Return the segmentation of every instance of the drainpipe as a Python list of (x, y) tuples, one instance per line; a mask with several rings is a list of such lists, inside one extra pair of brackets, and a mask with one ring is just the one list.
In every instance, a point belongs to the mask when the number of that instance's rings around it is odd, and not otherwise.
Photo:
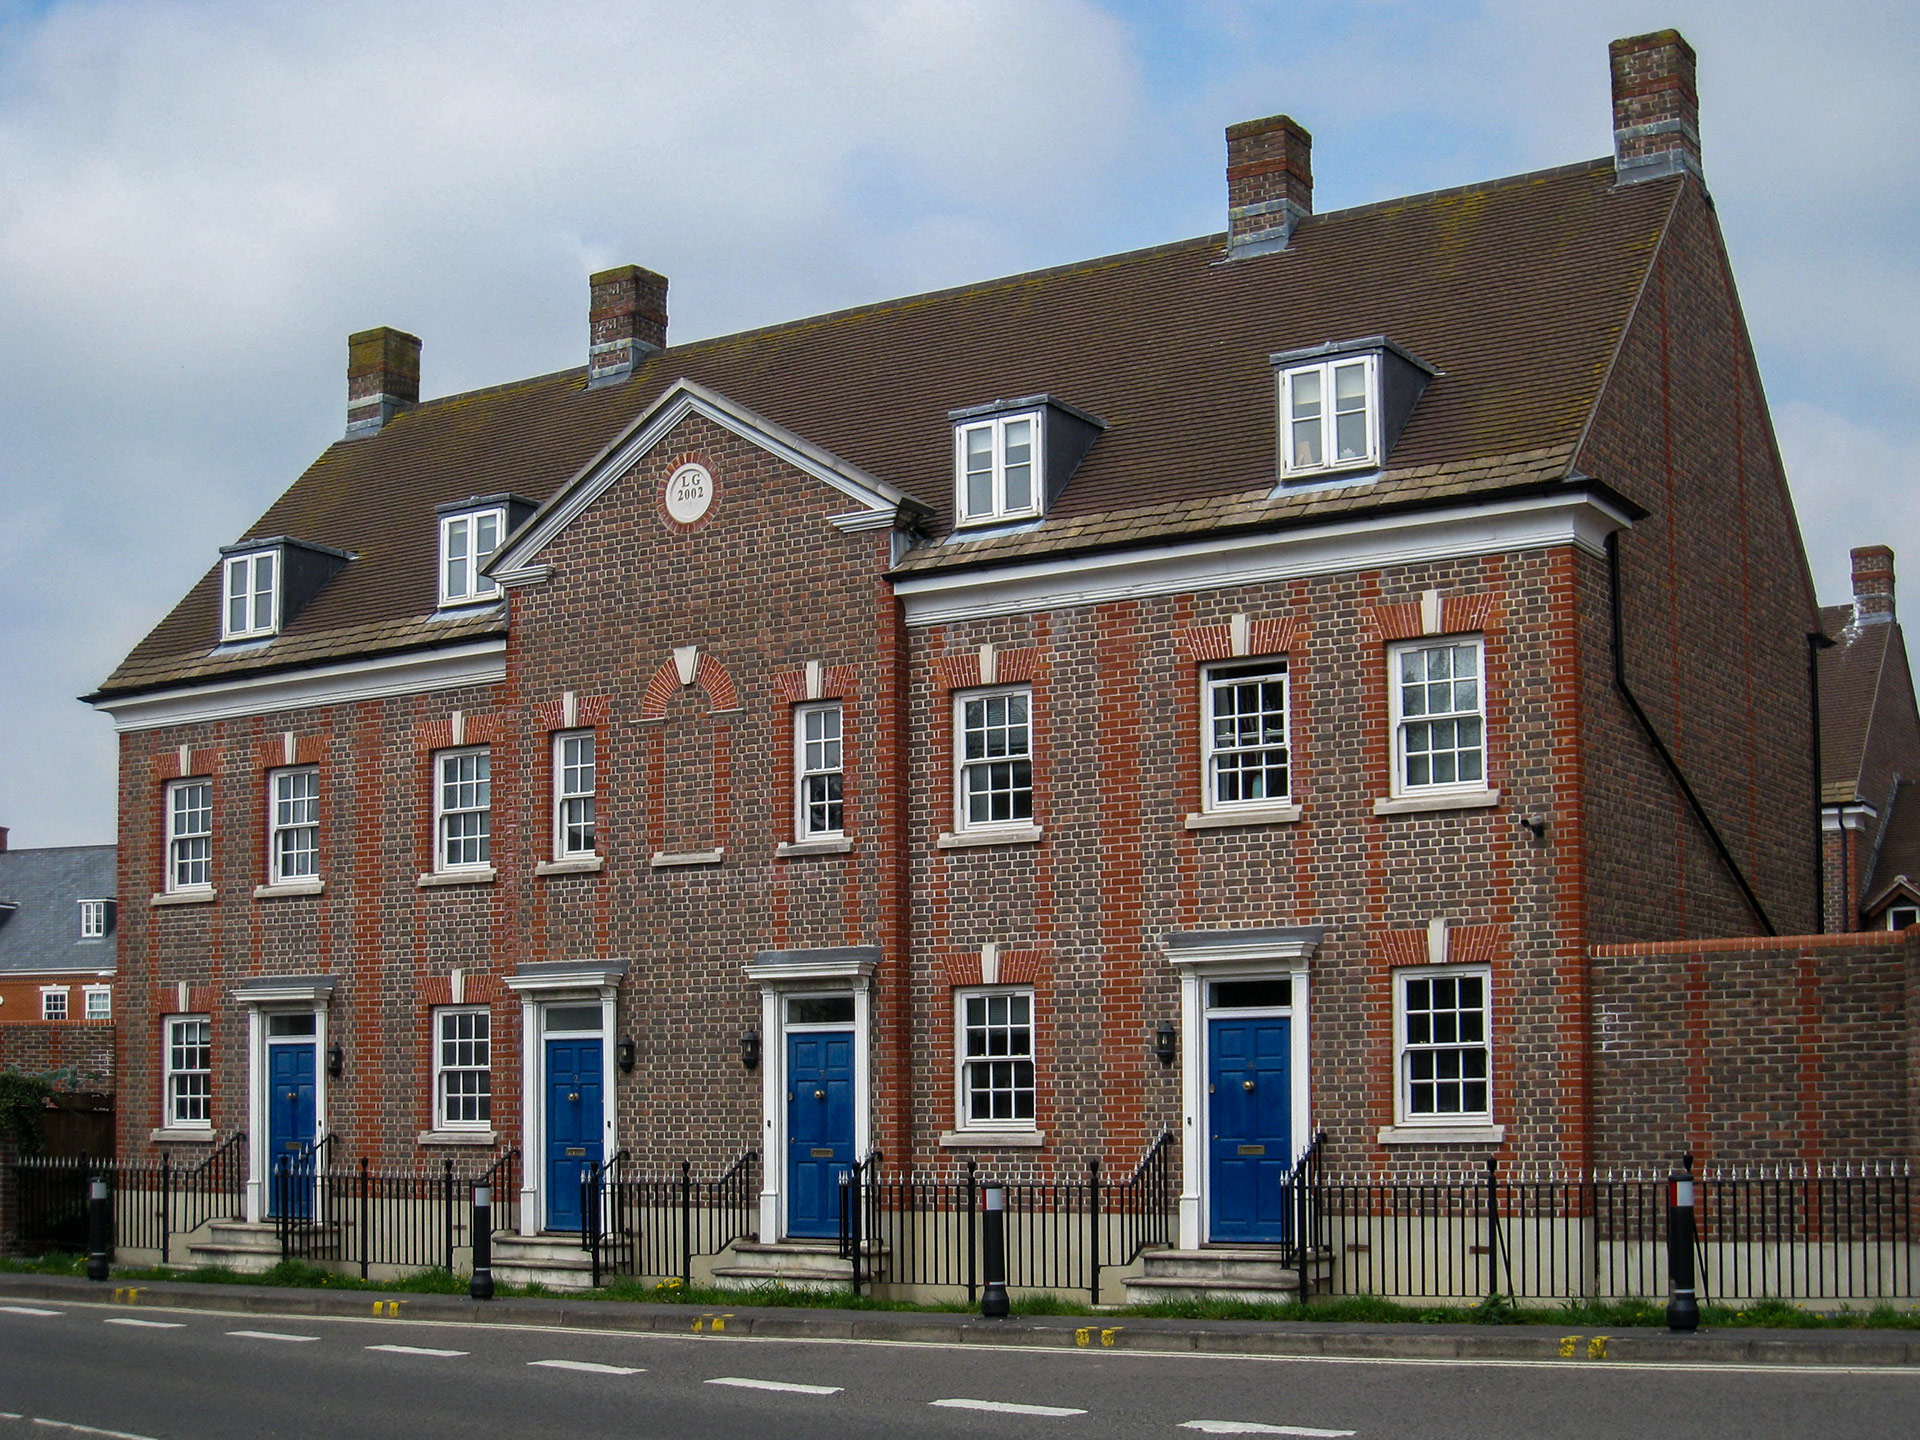
[[(1810, 714), (1810, 738), (1813, 805), (1815, 905), (1816, 918), (1815, 933), (1825, 934), (1827, 921), (1824, 876), (1824, 811), (1822, 763), (1822, 733), (1818, 659), (1820, 650), (1831, 647), (1836, 643), (1822, 632), (1809, 632), (1806, 637)], [(1844, 874), (1846, 849), (1845, 832), (1843, 827), (1838, 833)]]
[(1614, 685), (1684, 797), (1719, 858), (1767, 936), (1779, 934), (1677, 762), (1632, 691), (1626, 677), (1624, 658), (1624, 629), (1618, 531), (1607, 536), (1607, 545), (1612, 631)]

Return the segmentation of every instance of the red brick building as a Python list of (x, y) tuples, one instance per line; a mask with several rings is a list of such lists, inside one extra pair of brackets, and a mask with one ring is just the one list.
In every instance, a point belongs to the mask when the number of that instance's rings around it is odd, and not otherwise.
[(1350, 1170), (1448, 1169), (1489, 1154), (1576, 1168), (1632, 1145), (1666, 1156), (1688, 1136), (1598, 1134), (1622, 1108), (1596, 1102), (1593, 947), (1815, 931), (1822, 887), (1811, 651), (1821, 623), (1699, 152), (1692, 51), (1666, 31), (1613, 46), (1615, 155), (1465, 188), (1316, 215), (1308, 134), (1285, 116), (1228, 129), (1226, 233), (691, 344), (666, 343), (666, 280), (636, 266), (594, 275), (586, 367), (422, 403), (418, 339), (387, 329), (351, 337), (347, 436), (322, 454), (92, 696), (122, 731), (123, 1154), (247, 1133), (256, 1190), (272, 1156), (324, 1133), (384, 1162), (525, 1150), (524, 1228), (578, 1228), (577, 1167), (625, 1147), (644, 1168), (763, 1152), (762, 1240), (830, 1234), (838, 1171), (877, 1146), (900, 1168), (937, 1173), (970, 1156), (1035, 1175), (1136, 1160), (1167, 1128), (1181, 1156), (1181, 1242), (1271, 1240), (1277, 1179), (1316, 1130)]

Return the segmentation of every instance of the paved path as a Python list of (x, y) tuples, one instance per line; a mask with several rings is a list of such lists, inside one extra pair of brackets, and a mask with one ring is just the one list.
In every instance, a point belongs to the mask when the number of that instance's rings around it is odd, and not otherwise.
[(970, 1345), (620, 1333), (446, 1322), (115, 1306), (4, 1298), (0, 1315), (0, 1440), (113, 1435), (173, 1440), (290, 1436), (345, 1440), (442, 1435), (640, 1440), (968, 1437), (1267, 1435), (1351, 1435), (1363, 1440), (1470, 1436), (1478, 1440), (1688, 1436), (1687, 1440), (1920, 1436), (1920, 1371), (1903, 1369), (1496, 1361), (1343, 1360), (988, 1347)]

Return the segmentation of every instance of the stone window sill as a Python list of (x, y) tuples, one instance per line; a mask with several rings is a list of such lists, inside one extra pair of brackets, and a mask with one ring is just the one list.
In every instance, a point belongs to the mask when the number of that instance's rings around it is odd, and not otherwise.
[(1296, 823), (1302, 818), (1302, 807), (1288, 804), (1228, 811), (1189, 813), (1185, 819), (1185, 829), (1193, 830)]
[(844, 837), (822, 837), (803, 841), (778, 844), (775, 852), (776, 858), (800, 858), (812, 856), (850, 853), (854, 847), (852, 839)]
[(150, 897), (150, 905), (154, 907), (163, 907), (193, 905), (212, 903), (218, 899), (218, 893), (215, 889), (203, 889), (156, 893)]
[(261, 885), (254, 888), (252, 897), (257, 900), (317, 896), (324, 892), (324, 880), (312, 879)]
[(1500, 803), (1502, 792), (1497, 789), (1459, 794), (1424, 796), (1409, 796), (1376, 799), (1372, 810), (1375, 815), (1404, 815), (1495, 807)]
[(1450, 1126), (1436, 1125), (1402, 1125), (1381, 1127), (1378, 1133), (1378, 1143), (1391, 1146), (1463, 1144), (1493, 1144), (1503, 1142), (1505, 1134), (1505, 1125), (1467, 1125)]
[(1041, 1148), (1045, 1142), (1045, 1132), (1035, 1131), (948, 1131), (940, 1136), (939, 1144), (944, 1149), (969, 1149), (980, 1150)]
[(493, 1146), (497, 1140), (496, 1133), (492, 1129), (467, 1131), (433, 1130), (418, 1133), (417, 1143), (423, 1146)]
[(655, 869), (718, 866), (723, 862), (725, 851), (723, 846), (715, 849), (680, 852), (657, 852), (650, 858), (650, 866)]
[(174, 1144), (211, 1145), (215, 1138), (215, 1133), (211, 1127), (204, 1129), (168, 1128), (156, 1128), (150, 1131), (149, 1139), (151, 1143)]
[(493, 867), (487, 866), (466, 870), (423, 873), (417, 877), (416, 885), (420, 888), (491, 884), (497, 879), (497, 872)]
[(950, 849), (1037, 844), (1044, 834), (1039, 826), (1022, 826), (941, 834), (936, 841), (937, 849)]
[(562, 859), (537, 862), (534, 868), (535, 877), (599, 873), (604, 869), (605, 857), (596, 854), (589, 856), (575, 856)]

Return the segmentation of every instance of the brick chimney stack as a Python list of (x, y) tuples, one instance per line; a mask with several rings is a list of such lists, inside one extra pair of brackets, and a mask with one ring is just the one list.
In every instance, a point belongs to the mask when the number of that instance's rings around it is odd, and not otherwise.
[(1895, 618), (1894, 552), (1887, 546), (1867, 546), (1853, 549), (1851, 554), (1854, 601), (1854, 623), (1858, 625), (1892, 622)]
[(666, 348), (668, 278), (638, 266), (629, 265), (593, 274), (590, 278), (590, 345), (588, 367), (590, 388), (624, 381), (651, 354)]
[(349, 335), (347, 437), (375, 434), (399, 412), (418, 405), (421, 339), (388, 326)]
[(0, 853), (6, 853), (8, 846), (9, 827), (0, 826)]
[(1610, 47), (1616, 183), (1635, 183), (1687, 170), (1702, 175), (1695, 52), (1675, 29), (1612, 41)]
[(1283, 115), (1231, 125), (1226, 131), (1229, 215), (1228, 258), (1257, 255), (1285, 249), (1295, 225), (1312, 214), (1311, 135), (1290, 118)]

